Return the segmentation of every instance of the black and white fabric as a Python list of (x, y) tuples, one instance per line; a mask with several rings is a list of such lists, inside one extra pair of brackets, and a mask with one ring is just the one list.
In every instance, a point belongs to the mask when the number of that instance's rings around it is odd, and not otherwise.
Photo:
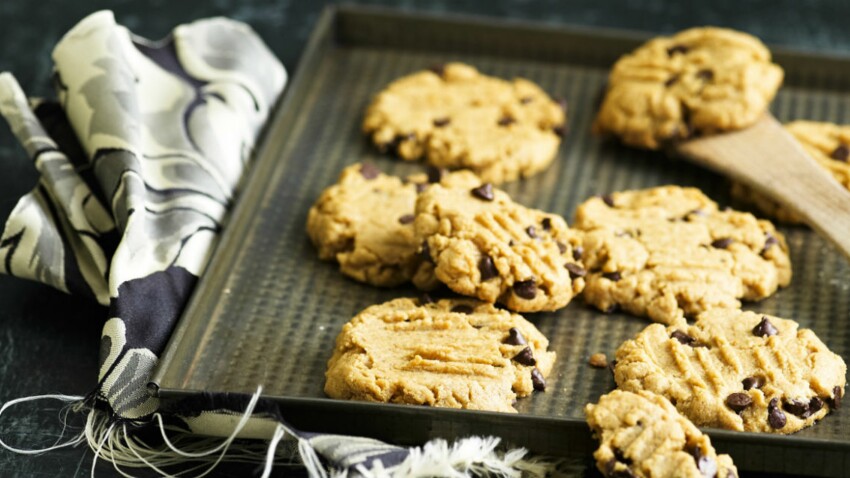
[[(148, 393), (147, 382), (221, 231), (260, 132), (288, 79), (285, 69), (255, 33), (245, 24), (218, 17), (177, 27), (168, 38), (156, 43), (139, 37), (117, 24), (111, 12), (102, 11), (85, 18), (59, 41), (53, 52), (56, 101), (29, 100), (10, 73), (0, 74), (0, 111), (41, 176), (36, 188), (21, 199), (6, 222), (0, 244), (0, 270), (9, 275), (41, 282), (68, 293), (90, 297), (109, 308), (101, 339), (98, 389), (80, 401), (89, 414), (85, 439), (99, 455), (123, 466), (155, 466), (222, 454), (237, 437), (272, 440), (265, 455), (248, 455), (271, 466), (278, 458), (277, 444), (293, 443), (312, 476), (325, 476), (330, 469), (338, 475), (387, 476), (466, 476), (480, 472), (515, 477), (522, 471), (537, 473), (544, 468), (522, 460), (523, 452), (496, 453), (497, 439), (470, 439), (450, 445), (439, 440), (414, 449), (399, 448), (369, 439), (313, 434), (289, 428), (274, 404), (253, 396), (204, 394), (167, 406)], [(164, 443), (165, 450), (152, 448), (133, 432), (154, 426), (184, 435)], [(190, 446), (192, 435), (228, 437), (224, 444), (196, 439)]]

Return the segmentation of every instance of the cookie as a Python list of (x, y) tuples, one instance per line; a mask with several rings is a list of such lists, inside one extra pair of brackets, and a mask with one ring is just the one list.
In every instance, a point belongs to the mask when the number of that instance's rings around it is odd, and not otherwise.
[(703, 478), (708, 477), (737, 478), (737, 471), (730, 456), (716, 453), (709, 438), (684, 417), (664, 397), (645, 391), (634, 393), (618, 389), (600, 397), (598, 404), (588, 404), (585, 409), (588, 424), (601, 445), (594, 453), (598, 469), (607, 477), (658, 478)]
[(764, 114), (783, 80), (783, 70), (772, 62), (769, 50), (756, 38), (747, 34), (727, 29), (707, 27), (688, 29), (670, 37), (660, 37), (649, 41), (633, 52), (622, 57), (615, 63), (609, 76), (606, 92), (593, 126), (595, 133), (616, 135), (627, 145), (655, 149), (667, 143), (701, 135), (739, 129), (752, 125)]
[(423, 303), (412, 299), (402, 298), (367, 308), (346, 324), (337, 338), (333, 355), (327, 365), (325, 393), (332, 398), (509, 412), (517, 412), (513, 407), (515, 399), (546, 388), (545, 380), (554, 365), (555, 353), (547, 350), (548, 340), (529, 322), (520, 316), (471, 299), (450, 299)]
[[(415, 240), (413, 226), (416, 197), (432, 181), (460, 185), (474, 185), (480, 181), (471, 173), (467, 171), (441, 175), (437, 170), (428, 175), (422, 174), (410, 177), (407, 181), (383, 173), (370, 163), (350, 165), (343, 171), (337, 183), (324, 191), (308, 213), (307, 233), (315, 245), (322, 260), (337, 260), (342, 273), (358, 281), (382, 287), (395, 286), (408, 281), (416, 275), (421, 262), (417, 255), (419, 243)], [(428, 286), (428, 274), (423, 272), (419, 283)]]
[(622, 192), (590, 199), (578, 207), (573, 227), (583, 232), (583, 263), (587, 270), (584, 301), (604, 311), (620, 308), (632, 314), (668, 324), (676, 323), (711, 308), (740, 307), (740, 299), (751, 301), (764, 299), (791, 281), (791, 266), (784, 237), (767, 221), (759, 220), (750, 214), (729, 210), (719, 211), (717, 205), (697, 189), (665, 186), (647, 189)]
[[(841, 185), (850, 190), (850, 134), (850, 125), (838, 125), (830, 123), (807, 121), (795, 121), (785, 125), (785, 129), (795, 137), (815, 161), (827, 170)], [(788, 224), (801, 224), (805, 221), (795, 212), (767, 197), (740, 183), (733, 183), (731, 196), (739, 202), (753, 207), (766, 216)]]
[(489, 303), (500, 302), (513, 311), (526, 312), (560, 309), (584, 288), (584, 270), (575, 257), (580, 240), (577, 234), (570, 230), (562, 217), (516, 204), (506, 193), (485, 183), (475, 188), (450, 188), (434, 185), (419, 196), (416, 205), (415, 235), (422, 243), (423, 254), (433, 262), (435, 277), (457, 293), (478, 298)]
[(694, 325), (663, 326), (659, 324), (651, 324), (635, 338), (624, 343), (616, 352), (615, 379), (621, 389), (629, 391), (650, 391), (667, 397), (679, 411), (697, 425), (755, 432), (792, 433), (811, 425), (839, 405), (844, 392), (846, 367), (841, 357), (829, 351), (825, 344), (809, 329), (799, 329), (797, 322), (756, 313), (731, 309), (715, 309), (701, 314)]
[(381, 151), (392, 151), (407, 161), (424, 157), (434, 166), (452, 169), (466, 168), (472, 170), (484, 180), (496, 184), (530, 176), (546, 168), (556, 156), (565, 125), (565, 108), (553, 100), (535, 84), (525, 79), (504, 80), (480, 74), (475, 68), (459, 63), (451, 63), (431, 71), (422, 71), (396, 80), (375, 96), (365, 115), (363, 129)]

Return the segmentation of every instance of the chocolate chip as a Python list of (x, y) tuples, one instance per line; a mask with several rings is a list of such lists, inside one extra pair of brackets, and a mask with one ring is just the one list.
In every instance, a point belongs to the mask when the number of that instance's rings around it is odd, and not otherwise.
[(634, 462), (631, 459), (625, 456), (624, 452), (623, 451), (617, 448), (613, 448), (615, 449), (613, 450), (615, 458), (617, 461), (626, 465), (630, 465)]
[(428, 69), (434, 73), (442, 77), (444, 75), (445, 71), (445, 65), (443, 64), (437, 64), (429, 67)]
[(563, 254), (567, 251), (567, 245), (560, 241), (556, 241), (556, 244), (558, 248), (560, 253)]
[(676, 54), (684, 54), (688, 52), (689, 48), (683, 45), (679, 44), (671, 46), (667, 50), (667, 54), (671, 57), (675, 55)]
[(607, 272), (602, 274), (603, 277), (612, 281), (616, 282), (620, 280), (621, 280), (622, 276), (621, 276), (620, 272), (615, 271), (613, 272)]
[(605, 194), (607, 195), (601, 195), (600, 197), (606, 205), (613, 208), (615, 205), (613, 197), (611, 195)]
[(480, 199), (488, 201), (494, 201), (494, 195), (493, 188), (491, 183), (485, 183), (480, 186), (471, 190), (472, 195)]
[(527, 341), (522, 334), (517, 328), (513, 327), (508, 330), (508, 336), (503, 343), (511, 345), (526, 345)]
[(771, 427), (775, 429), (779, 429), (783, 428), (786, 424), (786, 417), (784, 413), (779, 409), (778, 404), (778, 398), (774, 398), (770, 400), (768, 407), (768, 422)]
[(520, 100), (519, 100), (521, 104), (526, 104), (531, 103), (534, 99), (534, 98), (530, 96), (527, 96), (520, 98)]
[(553, 133), (562, 138), (568, 135), (569, 131), (569, 127), (565, 124), (561, 124), (561, 125), (554, 126), (552, 129)]
[(711, 246), (715, 248), (721, 249), (725, 249), (730, 245), (732, 244), (733, 240), (734, 239), (728, 238), (720, 238), (722, 239), (718, 239), (711, 242)]
[(431, 257), (429, 244), (428, 244), (427, 240), (422, 242), (420, 249), (418, 253), (421, 259), (433, 262), (433, 258)]
[(616, 469), (616, 465), (619, 463), (616, 458), (612, 458), (606, 465), (605, 476), (608, 478), (637, 478), (628, 468), (624, 469)]
[(538, 238), (535, 227), (533, 226), (528, 226), (525, 231), (530, 238), (534, 239)]
[[(574, 260), (580, 260), (582, 256), (583, 252), (583, 247), (579, 246), (577, 246), (577, 247), (573, 249), (573, 253), (572, 253)], [(564, 252), (563, 250), (562, 253)]]
[(752, 329), (752, 333), (756, 336), (764, 337), (768, 336), (772, 336), (778, 334), (778, 331), (769, 320), (764, 316), (761, 321)]
[(441, 117), (443, 118), (438, 118), (433, 120), (432, 122), (434, 126), (439, 128), (447, 126), (451, 121), (451, 119), (447, 117)]
[(778, 239), (769, 232), (765, 234), (765, 242), (760, 254), (764, 254), (773, 246), (779, 243)]
[(749, 377), (745, 378), (742, 382), (744, 390), (750, 390), (753, 388), (760, 389), (765, 383), (765, 379), (760, 376)]
[(752, 404), (752, 398), (746, 393), (732, 393), (726, 398), (725, 403), (729, 408), (738, 413), (742, 411), (748, 407)]
[(537, 293), (537, 287), (533, 278), (528, 280), (520, 281), (514, 283), (512, 287), (515, 294), (521, 298), (529, 300), (534, 299)]
[(427, 189), (428, 185), (429, 184), (420, 183), (415, 184), (416, 193), (420, 193)]
[(536, 360), (533, 356), (533, 352), (529, 346), (527, 346), (511, 359), (522, 365), (531, 366), (536, 365)]
[(833, 150), (829, 157), (836, 160), (841, 161), (847, 162), (850, 157), (850, 147), (844, 144), (841, 144)]
[(680, 77), (680, 75), (678, 74), (673, 74), (665, 81), (664, 85), (665, 87), (669, 87), (676, 83)]
[(697, 78), (701, 79), (702, 80), (709, 81), (713, 79), (714, 77), (714, 72), (710, 69), (700, 69), (696, 74)]
[(806, 419), (816, 413), (823, 408), (824, 404), (823, 400), (818, 397), (812, 397), (809, 401), (803, 400), (791, 400), (783, 403), (783, 408), (790, 413), (797, 416), (802, 419)]
[(426, 293), (422, 293), (419, 298), (419, 301), (420, 305), (430, 304), (435, 302), (433, 298), (428, 294)]
[(546, 382), (541, 372), (535, 367), (531, 372), (531, 377), (532, 381), (533, 389), (537, 391), (545, 391), (546, 387)]
[(564, 266), (568, 271), (571, 279), (575, 279), (580, 277), (584, 277), (586, 275), (586, 271), (582, 267), (577, 264), (573, 263), (566, 263)]
[(836, 386), (833, 388), (832, 407), (834, 409), (839, 409), (841, 405), (841, 401), (843, 397), (843, 390), (841, 386)]
[(366, 179), (369, 180), (376, 178), (382, 172), (373, 164), (368, 162), (364, 162), (361, 166), (360, 171), (361, 175)]
[(551, 222), (551, 218), (545, 217), (547, 218), (545, 218), (541, 220), (541, 225), (544, 231), (550, 231), (552, 223)]
[(510, 125), (516, 122), (517, 121), (513, 118), (509, 116), (503, 116), (498, 120), (497, 124), (502, 127), (505, 127)]
[(515, 244), (516, 243), (512, 240), (514, 239), (510, 239), (508, 243), (509, 247), (513, 247)]
[(491, 257), (487, 255), (483, 255), (478, 263), (478, 267), (481, 277), (481, 281), (486, 281), (495, 277), (498, 276), (498, 272)]
[(399, 223), (406, 225), (411, 223), (415, 221), (415, 216), (412, 214), (406, 214), (398, 218)]
[(708, 456), (704, 455), (702, 449), (697, 445), (691, 447), (687, 450), (693, 457), (697, 467), (704, 477), (715, 478), (717, 471), (717, 465), (714, 459)]
[(692, 345), (696, 343), (696, 339), (683, 332), (679, 330), (676, 330), (671, 333), (671, 338), (675, 339), (681, 343), (685, 345)]
[(473, 307), (463, 304), (462, 304), (454, 306), (451, 310), (451, 312), (461, 313), (466, 314), (470, 314), (474, 311)]
[(446, 170), (432, 166), (428, 166), (426, 169), (427, 178), (429, 183), (439, 183), (445, 175)]

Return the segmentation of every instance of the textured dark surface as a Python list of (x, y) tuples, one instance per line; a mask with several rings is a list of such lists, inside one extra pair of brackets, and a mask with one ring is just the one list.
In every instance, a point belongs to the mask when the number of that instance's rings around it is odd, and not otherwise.
[[(850, 51), (850, 30), (846, 26), (850, 4), (843, 1), (762, 1), (720, 0), (712, 2), (671, 2), (655, 0), (570, 1), (445, 0), (426, 2), (360, 2), (436, 12), (472, 13), (535, 20), (554, 25), (563, 24), (616, 27), (663, 33), (698, 24), (715, 24), (747, 30), (772, 43), (812, 50), (837, 52)], [(175, 24), (206, 16), (225, 15), (251, 23), (292, 73), (324, 2), (255, 0), (175, 1), (154, 0), (103, 2), (24, 1), (8, 0), (0, 3), (0, 69), (13, 72), (30, 95), (49, 95), (50, 50), (64, 32), (85, 15), (99, 8), (115, 9), (118, 21), (143, 36), (158, 37), (167, 33)], [(41, 286), (0, 276), (0, 401), (23, 396), (55, 392), (84, 395), (96, 386), (97, 351), (104, 310)], [(80, 447), (31, 458), (0, 451), (0, 476), (88, 476), (93, 454)], [(818, 318), (811, 325), (833, 346), (846, 351), (846, 336), (823, 330), (830, 315), (819, 307), (819, 299), (832, 300), (847, 296), (846, 264), (837, 260), (816, 271), (817, 293), (807, 304), (792, 311), (790, 315)], [(36, 179), (33, 169), (5, 127), (0, 127), (0, 218), (5, 218), (19, 196), (31, 188)], [(0, 418), (0, 429), (16, 431), (1, 435), (8, 443), (33, 447), (51, 443), (59, 429), (56, 413), (20, 414)], [(644, 153), (629, 153), (617, 158), (624, 172), (611, 182), (612, 188), (626, 184), (628, 170), (651, 162)], [(795, 265), (813, 260), (825, 246), (821, 241), (804, 249), (796, 231), (791, 238), (798, 252)], [(785, 295), (798, 293), (801, 277), (798, 273), (794, 286), (773, 302), (782, 301)], [(226, 476), (255, 476), (256, 470), (251, 467)], [(106, 466), (98, 465), (98, 476), (118, 476)], [(818, 117), (821, 113), (794, 110), (805, 117)], [(779, 109), (779, 117), (789, 117), (793, 112)], [(579, 195), (566, 191), (568, 201), (574, 201)], [(816, 454), (799, 457), (816, 463)], [(581, 169), (591, 179), (594, 167)], [(694, 169), (694, 179), (704, 173)]]

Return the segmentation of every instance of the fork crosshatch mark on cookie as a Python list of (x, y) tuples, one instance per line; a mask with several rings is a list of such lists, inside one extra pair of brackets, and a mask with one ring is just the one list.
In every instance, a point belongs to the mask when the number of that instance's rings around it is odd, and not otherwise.
[(846, 366), (841, 357), (831, 352), (812, 330), (800, 328), (795, 321), (732, 309), (715, 309), (701, 314), (694, 325), (675, 325), (666, 328), (660, 324), (651, 324), (635, 338), (624, 343), (616, 352), (615, 379), (620, 389), (632, 391), (650, 391), (666, 397), (686, 416), (697, 425), (755, 432), (793, 433), (812, 424), (840, 405), (844, 393)]
[(452, 169), (469, 168), (486, 181), (496, 184), (534, 175), (547, 167), (557, 155), (561, 135), (566, 133), (565, 104), (554, 101), (534, 83), (524, 79), (504, 80), (480, 74), (475, 68), (459, 63), (450, 63), (437, 69), (418, 72), (396, 80), (375, 96), (365, 115), (363, 129), (380, 151), (393, 153), (406, 160), (425, 158), (434, 166)]
[(524, 207), (512, 201), (508, 195), (488, 183), (474, 188), (443, 187), (436, 184), (418, 197), (416, 208), (415, 234), (428, 252), (436, 278), (455, 292), (493, 303), (498, 302), (515, 311), (526, 312), (558, 309), (565, 306), (584, 286), (584, 268), (575, 258), (575, 249), (581, 244), (578, 234), (568, 228), (566, 222), (558, 215)]
[(337, 338), (334, 353), (328, 364), (325, 391), (332, 398), (348, 399), (508, 412), (517, 412), (513, 407), (514, 400), (546, 389), (546, 378), (551, 371), (556, 357), (554, 352), (547, 350), (548, 340), (529, 322), (520, 316), (473, 299), (416, 300), (403, 298), (367, 308), (346, 324)]

